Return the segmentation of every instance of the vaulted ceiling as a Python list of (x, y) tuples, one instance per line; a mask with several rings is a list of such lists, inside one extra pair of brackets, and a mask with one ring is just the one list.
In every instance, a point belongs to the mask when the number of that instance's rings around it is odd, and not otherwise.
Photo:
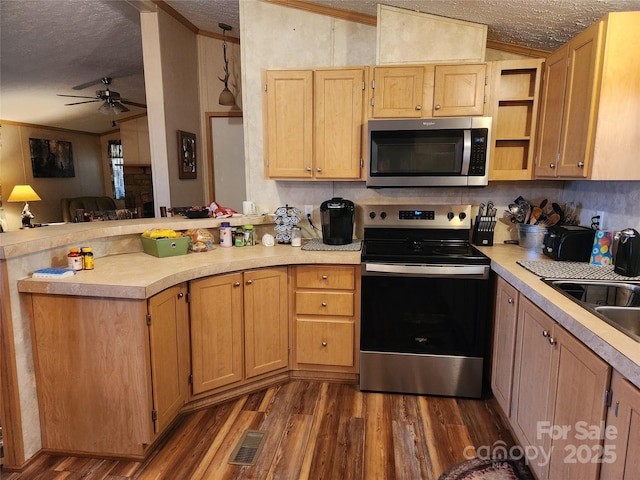
[[(103, 89), (100, 78), (107, 76), (113, 77), (111, 88), (130, 101), (145, 103), (144, 81), (138, 4), (151, 5), (150, 1), (130, 0), (0, 0), (0, 119), (98, 133), (111, 130), (112, 117), (98, 113), (99, 102), (67, 106), (76, 99), (60, 97), (55, 94), (95, 96), (96, 90)], [(489, 25), (487, 39), (531, 48), (552, 51), (609, 11), (640, 10), (640, 0), (386, 0), (385, 4), (421, 12)], [(260, 0), (165, 0), (167, 4), (202, 31), (221, 33), (218, 23), (222, 22), (232, 26), (231, 36), (239, 36), (240, 28), (238, 2)], [(312, 0), (314, 4), (376, 16), (377, 0)], [(143, 109), (129, 107), (131, 111), (120, 115), (116, 119), (141, 113)], [(305, 4), (296, 0), (271, 0), (275, 3)]]

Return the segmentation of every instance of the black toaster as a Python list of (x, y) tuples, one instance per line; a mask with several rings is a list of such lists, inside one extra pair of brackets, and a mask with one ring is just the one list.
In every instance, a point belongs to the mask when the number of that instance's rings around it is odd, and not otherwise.
[(554, 260), (563, 261), (588, 262), (590, 257), (593, 246), (595, 234), (595, 230), (586, 227), (574, 225), (556, 225), (548, 227), (543, 242), (543, 253)]

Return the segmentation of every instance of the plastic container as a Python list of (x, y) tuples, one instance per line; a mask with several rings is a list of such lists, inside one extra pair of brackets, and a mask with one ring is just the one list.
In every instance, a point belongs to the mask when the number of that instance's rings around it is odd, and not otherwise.
[(528, 249), (542, 249), (546, 227), (538, 225), (526, 224), (519, 223), (518, 226), (518, 234), (519, 246)]
[(234, 235), (234, 245), (237, 247), (241, 247), (245, 246), (245, 243), (244, 232), (242, 228), (236, 228)]
[(232, 229), (229, 222), (222, 222), (220, 229), (220, 245), (223, 247), (232, 247), (234, 242), (233, 241), (233, 234)]
[(245, 245), (247, 246), (251, 246), (255, 245), (255, 238), (254, 229), (253, 225), (245, 225), (244, 228), (244, 235)]
[(93, 270), (94, 268), (94, 256), (91, 247), (83, 247), (81, 250), (82, 255), (83, 259), (83, 269), (86, 270)]
[(187, 254), (190, 240), (190, 237), (186, 236), (171, 238), (152, 238), (141, 236), (141, 240), (144, 252), (157, 257), (165, 257), (183, 255)]
[(78, 271), (83, 270), (83, 258), (79, 248), (71, 248), (69, 254), (67, 255), (68, 259), (68, 268), (73, 269), (71, 270)]

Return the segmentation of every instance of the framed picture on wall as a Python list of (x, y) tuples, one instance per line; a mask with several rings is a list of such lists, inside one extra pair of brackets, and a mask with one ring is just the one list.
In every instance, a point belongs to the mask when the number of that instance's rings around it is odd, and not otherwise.
[(75, 175), (72, 148), (72, 144), (68, 141), (41, 139), (29, 138), (33, 178), (40, 178), (63, 177), (74, 177)]
[(197, 167), (196, 144), (196, 134), (182, 131), (178, 131), (179, 179), (197, 179)]

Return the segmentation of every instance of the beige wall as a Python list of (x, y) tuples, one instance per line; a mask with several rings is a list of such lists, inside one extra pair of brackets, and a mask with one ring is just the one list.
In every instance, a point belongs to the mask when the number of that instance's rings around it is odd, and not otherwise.
[[(2, 185), (3, 205), (10, 230), (20, 229), (23, 203), (10, 203), (6, 201), (15, 184), (30, 184), (42, 200), (30, 203), (31, 210), (35, 217), (32, 222), (41, 223), (61, 221), (60, 198), (87, 195), (105, 195), (104, 177), (102, 165), (100, 136), (76, 133), (69, 131), (49, 129), (40, 127), (4, 124), (0, 125), (0, 185)], [(72, 145), (75, 176), (67, 178), (33, 178), (29, 142), (30, 138), (70, 141)]]

